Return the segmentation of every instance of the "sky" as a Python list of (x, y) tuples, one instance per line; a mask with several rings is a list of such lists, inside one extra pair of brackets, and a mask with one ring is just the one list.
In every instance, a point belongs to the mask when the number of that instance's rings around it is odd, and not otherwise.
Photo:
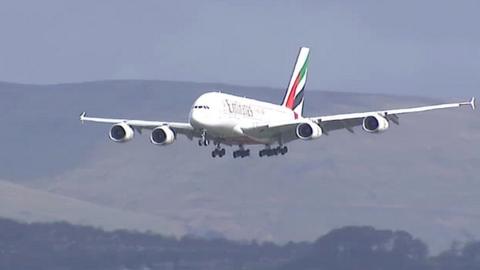
[(357, 0), (291, 1), (257, 0), (233, 1), (204, 0), (200, 1), (120, 0), (85, 0), (81, 1), (63, 0), (0, 0), (0, 81), (43, 84), (115, 79), (144, 79), (227, 83), (251, 86), (286, 87), (299, 46), (309, 46), (311, 51), (308, 88), (320, 90), (430, 96), (437, 97), (467, 97), (480, 94), (480, 0), (447, 1), (443, 0), (403, 1)]

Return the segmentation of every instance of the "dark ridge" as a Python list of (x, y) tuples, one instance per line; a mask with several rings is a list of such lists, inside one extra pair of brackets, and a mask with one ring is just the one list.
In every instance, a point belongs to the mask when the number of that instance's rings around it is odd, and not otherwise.
[(179, 239), (151, 233), (144, 233), (122, 230), (107, 232), (97, 228), (69, 224), (64, 222), (50, 223), (22, 223), (0, 217), (0, 269), (82, 269), (98, 270), (117, 269), (246, 269), (320, 269), (345, 270), (368, 269), (403, 270), (461, 270), (480, 269), (480, 242), (474, 242), (461, 246), (457, 245), (435, 257), (428, 257), (428, 248), (423, 242), (404, 231), (380, 230), (367, 226), (352, 226), (336, 229), (321, 237), (315, 242), (290, 243), (283, 245), (279, 245), (267, 242), (261, 243), (253, 242), (236, 242), (223, 239), (202, 239), (187, 236)]

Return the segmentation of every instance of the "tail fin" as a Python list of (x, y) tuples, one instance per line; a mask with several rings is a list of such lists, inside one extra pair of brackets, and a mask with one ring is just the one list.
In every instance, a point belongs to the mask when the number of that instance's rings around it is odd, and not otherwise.
[(309, 48), (305, 47), (301, 47), (294, 68), (284, 99), (282, 105), (291, 109), (298, 115), (303, 115), (304, 91), (306, 82), (308, 67), (309, 52)]

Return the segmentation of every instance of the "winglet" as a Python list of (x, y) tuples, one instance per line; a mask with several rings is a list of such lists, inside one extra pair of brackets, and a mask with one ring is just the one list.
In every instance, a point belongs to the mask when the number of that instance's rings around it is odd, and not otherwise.
[(80, 115), (80, 119), (82, 122), (83, 124), (84, 119), (86, 116), (86, 112), (82, 112)]
[(475, 97), (472, 97), (470, 101), (463, 102), (459, 103), (460, 106), (464, 105), (468, 105), (471, 106), (472, 110), (475, 110), (476, 108), (476, 106), (475, 101), (476, 101)]

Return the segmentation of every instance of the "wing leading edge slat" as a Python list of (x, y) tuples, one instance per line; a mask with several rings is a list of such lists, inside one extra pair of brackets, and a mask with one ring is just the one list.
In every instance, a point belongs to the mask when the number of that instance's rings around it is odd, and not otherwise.
[(386, 118), (396, 124), (399, 124), (399, 119), (398, 115), (402, 114), (411, 113), (422, 112), (434, 110), (451, 108), (455, 108), (463, 106), (469, 106), (473, 109), (475, 109), (475, 98), (473, 97), (470, 101), (466, 102), (454, 103), (441, 104), (437, 105), (416, 107), (401, 109), (385, 110), (375, 111), (356, 113), (332, 115), (314, 117), (308, 118), (317, 123), (323, 128), (325, 132), (341, 129), (346, 129), (350, 131), (352, 127), (361, 126), (365, 117), (373, 115), (379, 115)]
[(112, 124), (125, 123), (135, 129), (140, 131), (143, 129), (153, 129), (160, 126), (168, 126), (176, 132), (187, 136), (188, 137), (192, 137), (196, 135), (193, 127), (189, 123), (177, 122), (166, 122), (158, 121), (138, 120), (122, 119), (112, 118), (108, 118), (88, 117), (84, 111), (80, 116), (80, 121), (85, 122), (103, 123)]

